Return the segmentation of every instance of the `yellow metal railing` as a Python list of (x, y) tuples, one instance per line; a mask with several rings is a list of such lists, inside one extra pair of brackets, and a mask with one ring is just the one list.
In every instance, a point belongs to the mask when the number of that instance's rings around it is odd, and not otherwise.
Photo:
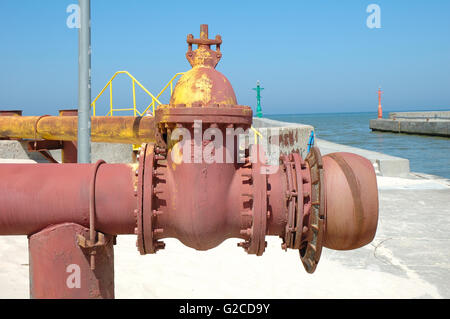
[(157, 98), (158, 98), (164, 93), (166, 89), (170, 86), (170, 95), (174, 94), (173, 93), (173, 83), (177, 77), (181, 76), (185, 74), (185, 72), (179, 72), (181, 73), (176, 73), (166, 85), (156, 97)]
[[(173, 93), (173, 83), (178, 77), (183, 75), (185, 72), (176, 73), (171, 79), (164, 87), (159, 93), (156, 97), (151, 93), (133, 76), (127, 71), (119, 71), (115, 73), (102, 90), (96, 97), (91, 104), (93, 111), (93, 116), (96, 116), (96, 102), (103, 94), (109, 86), (110, 100), (110, 110), (105, 116), (114, 116), (114, 112), (127, 111), (133, 111), (135, 116), (143, 116), (152, 107), (152, 115), (155, 115), (156, 104), (161, 105), (162, 103), (158, 100), (163, 93), (170, 87), (170, 95), (174, 94)], [(124, 108), (114, 109), (113, 104), (113, 100), (112, 81), (120, 74), (125, 74), (132, 79), (133, 101), (133, 108)], [(136, 102), (136, 84), (144, 90), (152, 99), (152, 101), (142, 113), (137, 109)], [(251, 125), (251, 129), (254, 133), (254, 140), (255, 144), (258, 144), (258, 137), (263, 138), (262, 134), (256, 129)]]
[[(156, 97), (151, 93), (133, 76), (127, 71), (119, 71), (115, 73), (102, 90), (93, 101), (91, 105), (93, 109), (93, 116), (96, 116), (96, 102), (103, 94), (109, 86), (110, 104), (110, 109), (106, 116), (114, 116), (114, 112), (127, 111), (133, 111), (134, 116), (141, 116), (145, 115), (150, 108), (152, 109), (152, 115), (155, 116), (155, 110), (157, 106), (163, 104), (159, 101), (159, 97), (164, 93), (166, 89), (170, 86), (171, 96), (173, 92), (173, 83), (176, 78), (184, 74), (185, 73), (178, 73), (174, 76), (172, 78)], [(119, 108), (115, 109), (113, 105), (113, 98), (112, 81), (120, 74), (125, 74), (132, 79), (133, 104), (133, 108)], [(137, 109), (136, 102), (136, 84), (146, 93), (152, 98), (152, 101), (142, 113)]]
[[(160, 97), (166, 90), (170, 85), (170, 96), (172, 96), (173, 90), (173, 82), (180, 76), (184, 75), (184, 72), (179, 72), (181, 73), (176, 73), (166, 85), (160, 92), (156, 97), (156, 101), (157, 101)], [(155, 107), (154, 103), (155, 101), (151, 101), (153, 102), (141, 113), (144, 114), (148, 111), (148, 109), (153, 106), (152, 114), (155, 115)]]
[[(173, 92), (173, 82), (180, 76), (185, 73), (182, 72), (175, 74), (172, 78), (160, 92), (156, 97), (152, 94), (133, 76), (127, 71), (119, 71), (115, 73), (102, 90), (93, 101), (91, 105), (93, 109), (93, 116), (96, 116), (96, 102), (103, 94), (109, 86), (110, 100), (110, 109), (106, 116), (114, 116), (114, 112), (127, 111), (133, 111), (135, 117), (145, 115), (150, 108), (152, 108), (152, 116), (156, 115), (155, 114), (155, 110), (157, 107), (156, 103), (159, 105), (163, 104), (159, 100), (160, 96), (165, 92), (168, 87), (170, 87), (170, 96)], [(125, 74), (132, 79), (133, 104), (133, 108), (123, 108), (115, 109), (113, 106), (113, 100), (112, 81), (120, 74)], [(137, 109), (136, 100), (136, 83), (146, 93), (152, 98), (152, 101), (142, 113)], [(133, 150), (136, 151), (140, 148), (141, 145), (133, 144)]]

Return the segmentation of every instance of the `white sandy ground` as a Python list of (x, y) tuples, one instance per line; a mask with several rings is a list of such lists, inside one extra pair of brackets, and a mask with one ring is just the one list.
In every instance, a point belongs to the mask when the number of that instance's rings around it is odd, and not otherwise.
[[(377, 185), (379, 190), (426, 190), (424, 189), (433, 190), (444, 190), (450, 188), (450, 181), (446, 179), (440, 179), (430, 175), (422, 174), (416, 174), (412, 173), (412, 175), (418, 177), (413, 179), (411, 178), (385, 177), (377, 176)], [(423, 176), (427, 177), (429, 178), (419, 178)]]
[[(450, 205), (450, 184), (446, 180), (412, 179), (378, 177), (380, 192), (380, 220), (376, 238), (372, 243), (358, 250), (347, 252), (324, 249), (320, 263), (315, 273), (311, 275), (305, 272), (299, 259), (298, 252), (292, 250), (285, 252), (280, 249), (281, 239), (269, 237), (267, 250), (262, 257), (249, 256), (240, 248), (236, 247), (237, 239), (229, 240), (213, 250), (201, 252), (185, 247), (175, 239), (166, 239), (166, 249), (154, 255), (140, 256), (135, 247), (136, 236), (119, 236), (115, 252), (115, 288), (117, 298), (450, 298), (450, 293), (445, 288), (450, 281), (450, 248), (438, 251), (439, 261), (431, 263), (420, 259), (418, 265), (410, 259), (410, 250), (406, 256), (404, 251), (394, 245), (407, 243), (408, 239), (401, 241), (402, 236), (409, 236), (407, 218), (404, 225), (399, 225), (398, 241), (392, 241), (391, 227), (389, 190), (400, 190), (407, 193), (423, 189), (445, 192), (443, 197)], [(29, 298), (28, 259), (26, 236), (13, 237), (0, 237), (0, 298)], [(437, 279), (427, 274), (426, 269), (436, 269)], [(448, 242), (450, 236), (444, 231), (443, 240)], [(427, 197), (420, 199), (425, 206)], [(450, 208), (442, 213), (450, 215)], [(411, 235), (411, 241), (418, 239)], [(431, 242), (441, 240), (430, 238)], [(438, 288), (439, 285), (444, 285), (444, 289)], [(444, 203), (444, 209), (449, 206)]]

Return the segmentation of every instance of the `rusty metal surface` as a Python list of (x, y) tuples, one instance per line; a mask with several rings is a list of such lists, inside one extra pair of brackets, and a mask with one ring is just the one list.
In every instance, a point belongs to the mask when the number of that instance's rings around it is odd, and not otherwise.
[(246, 128), (250, 127), (252, 122), (252, 111), (250, 107), (237, 105), (229, 106), (221, 105), (198, 107), (186, 107), (186, 104), (180, 104), (175, 106), (169, 105), (163, 105), (156, 110), (156, 123), (193, 123), (197, 120), (202, 120), (203, 123), (232, 124), (241, 125)]
[[(200, 32), (200, 39), (195, 39), (191, 33), (187, 38), (188, 50), (186, 57), (193, 68), (185, 73), (179, 80), (171, 97), (170, 105), (174, 106), (184, 104), (188, 107), (216, 105), (238, 105), (237, 100), (232, 86), (228, 79), (221, 73), (215, 69), (222, 56), (219, 48), (223, 41), (219, 35), (213, 40), (208, 38), (208, 25), (201, 25)], [(197, 44), (198, 48), (192, 52), (192, 44)], [(216, 45), (216, 51), (211, 50), (211, 45)]]
[(22, 116), (23, 111), (21, 110), (0, 110), (0, 116)]
[(329, 154), (323, 157), (324, 163), (324, 171), (327, 193), (327, 203), (326, 207), (327, 211), (326, 228), (324, 243), (325, 247), (338, 250), (346, 250), (359, 248), (371, 242), (375, 236), (378, 220), (378, 194), (376, 176), (372, 163), (367, 159), (355, 154), (341, 152)]
[(325, 195), (323, 185), (322, 163), (320, 152), (317, 148), (313, 147), (307, 158), (304, 161), (298, 153), (294, 153), (281, 156), (285, 183), (286, 213), (285, 229), (282, 237), (283, 241), (282, 248), (286, 250), (288, 249), (295, 249), (299, 250), (300, 258), (305, 269), (309, 274), (314, 272), (320, 259), (323, 238), (325, 214)]
[[(222, 56), (220, 51), (220, 47), (222, 43), (222, 39), (220, 35), (216, 35), (215, 39), (209, 39), (208, 25), (202, 24), (200, 27), (200, 39), (194, 39), (194, 36), (190, 33), (187, 37), (188, 49), (186, 56), (192, 67), (200, 64), (209, 66), (215, 68)], [(196, 44), (200, 50), (200, 48), (205, 49), (209, 53), (205, 56), (204, 52), (197, 51), (192, 52), (192, 44)], [(216, 52), (210, 50), (211, 45), (216, 45)]]
[(62, 154), (61, 153), (62, 163), (77, 163), (77, 150), (76, 143), (69, 141), (62, 141), (42, 140), (38, 141), (30, 141), (26, 143), (28, 152), (38, 152), (42, 154), (49, 162), (54, 163), (58, 163), (50, 154), (48, 151), (53, 150), (61, 150)]
[(249, 151), (253, 153), (253, 158), (257, 159), (256, 163), (252, 163), (252, 188), (253, 192), (252, 197), (253, 201), (252, 214), (252, 227), (247, 229), (247, 232), (250, 236), (248, 247), (246, 251), (250, 254), (256, 254), (257, 256), (261, 256), (265, 250), (267, 244), (265, 238), (267, 231), (268, 208), (267, 203), (267, 175), (261, 171), (264, 162), (264, 158), (259, 158), (259, 156), (263, 151), (259, 151), (260, 145), (256, 145)]
[(29, 152), (36, 152), (43, 151), (63, 149), (63, 142), (61, 141), (55, 141), (43, 140), (41, 141), (31, 141), (27, 143), (27, 148)]
[(152, 145), (143, 145), (139, 154), (139, 169), (137, 172), (139, 179), (137, 192), (138, 200), (138, 209), (136, 212), (137, 227), (134, 231), (138, 234), (137, 243), (138, 250), (142, 254), (155, 254), (158, 250), (166, 248), (164, 242), (158, 240), (158, 236), (164, 232), (163, 228), (156, 228), (158, 217), (164, 213), (156, 209), (158, 205), (158, 197), (160, 190), (155, 191), (155, 187), (160, 179), (162, 175), (157, 173), (158, 162), (165, 159), (166, 150)]
[[(76, 223), (89, 228), (89, 186), (91, 182), (94, 164), (0, 164), (0, 171), (1, 181), (0, 186), (0, 235), (29, 235), (37, 232), (50, 225), (68, 222)], [(107, 234), (133, 234), (135, 223), (133, 212), (136, 207), (136, 198), (133, 190), (136, 179), (134, 175), (133, 165), (119, 164), (104, 164), (98, 169), (95, 194), (96, 214), (96, 229)]]
[(63, 146), (61, 152), (62, 163), (77, 163), (78, 161), (77, 156), (78, 152), (77, 149), (77, 144), (76, 142), (68, 141), (63, 141)]
[[(76, 116), (48, 116), (44, 117), (32, 116), (0, 116), (0, 138), (16, 138), (40, 140), (77, 141), (78, 119)], [(154, 117), (149, 117), (116, 116), (114, 117), (92, 117), (91, 122), (92, 142), (102, 142), (132, 144), (138, 144), (154, 142), (155, 138), (155, 130)]]
[[(223, 198), (224, 194), (229, 194), (230, 186), (236, 172), (234, 164), (213, 165), (204, 163), (174, 163), (171, 156), (172, 150), (168, 150), (167, 160), (161, 159), (156, 170), (158, 177), (153, 184), (146, 183), (144, 193), (150, 193), (153, 188), (153, 202), (157, 205), (153, 208), (158, 214), (154, 229), (156, 239), (171, 237), (177, 238), (187, 246), (200, 250), (206, 250), (215, 247), (229, 237), (240, 237), (240, 210), (236, 209), (233, 202), (224, 202)], [(239, 188), (232, 190), (238, 192)]]
[(310, 212), (303, 221), (303, 225), (307, 227), (306, 232), (304, 235), (306, 243), (299, 251), (301, 260), (305, 268), (308, 273), (313, 273), (318, 265), (321, 255), (323, 245), (323, 241), (325, 229), (326, 209), (326, 189), (324, 186), (323, 165), (321, 153), (317, 147), (312, 147), (305, 161), (310, 172), (311, 193), (304, 192), (304, 197), (310, 204)]
[[(106, 236), (105, 243), (96, 253), (96, 269), (91, 271), (90, 262), (90, 254), (77, 244), (77, 236), (88, 236), (89, 230), (77, 224), (66, 223), (49, 227), (29, 237), (30, 291), (31, 298), (38, 299), (87, 299), (114, 298), (114, 263), (113, 240), (112, 236)], [(79, 273), (79, 282), (76, 277)]]
[[(77, 163), (78, 161), (78, 157), (77, 142), (71, 141), (62, 141), (63, 145), (61, 152), (61, 155), (62, 163)], [(77, 116), (78, 114), (78, 110), (74, 109), (70, 109), (72, 110), (60, 110), (59, 113), (60, 116)]]
[[(136, 221), (136, 226), (134, 232), (137, 236), (136, 246), (141, 255), (143, 255), (147, 253), (151, 253), (151, 248), (153, 247), (148, 247), (149, 251), (146, 250), (144, 240), (143, 212), (144, 207), (144, 203), (143, 199), (144, 195), (144, 180), (145, 160), (152, 160), (146, 158), (146, 151), (149, 146), (147, 143), (141, 146), (137, 157), (139, 165), (134, 174), (138, 177), (138, 182), (135, 188), (134, 192), (136, 193), (137, 201), (137, 207), (134, 212), (134, 216)], [(152, 200), (149, 204), (151, 206), (152, 204)], [(152, 196), (152, 189), (150, 189), (151, 194)], [(150, 235), (153, 235), (152, 231)]]
[(301, 157), (298, 153), (291, 154), (296, 169), (295, 172), (296, 183), (297, 199), (296, 215), (295, 218), (296, 222), (295, 231), (295, 235), (293, 243), (293, 248), (300, 249), (303, 243), (302, 241), (303, 235), (307, 230), (305, 227), (303, 219), (305, 215), (305, 212), (309, 213), (310, 207), (310, 203), (305, 195), (309, 193), (311, 188), (310, 173), (305, 163)]
[(51, 155), (51, 154), (47, 151), (52, 150), (62, 149), (64, 146), (63, 142), (59, 141), (46, 141), (48, 140), (40, 141), (36, 141), (36, 140), (27, 143), (27, 150), (30, 152), (38, 152), (44, 157), (51, 163), (58, 163)]
[[(0, 117), (8, 116), (9, 117), (13, 117), (22, 116), (22, 110), (0, 110)], [(1, 136), (0, 134), (0, 140), (12, 140), (15, 139), (7, 136)]]

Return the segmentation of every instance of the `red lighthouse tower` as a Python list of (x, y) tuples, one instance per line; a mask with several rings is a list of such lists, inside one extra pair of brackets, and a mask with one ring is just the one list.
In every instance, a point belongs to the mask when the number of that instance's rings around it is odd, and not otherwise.
[(382, 117), (382, 112), (381, 99), (381, 95), (385, 92), (381, 91), (381, 87), (379, 87), (378, 94), (378, 118), (381, 119)]

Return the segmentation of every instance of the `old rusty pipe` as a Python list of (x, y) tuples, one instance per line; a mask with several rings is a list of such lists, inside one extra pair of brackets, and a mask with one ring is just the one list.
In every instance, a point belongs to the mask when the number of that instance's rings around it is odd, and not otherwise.
[[(37, 139), (68, 141), (76, 141), (78, 130), (78, 116), (72, 116), (0, 116), (0, 138)], [(93, 142), (136, 144), (155, 142), (155, 128), (154, 117), (147, 116), (143, 117), (121, 116), (110, 117), (102, 116), (91, 118), (91, 134)]]
[[(29, 235), (37, 232), (51, 225), (66, 223), (75, 223), (88, 228), (90, 224), (89, 219), (90, 190), (95, 164), (0, 164), (0, 235)], [(133, 213), (136, 208), (135, 179), (135, 170), (133, 165), (119, 164), (103, 164), (98, 168), (95, 185), (95, 224), (96, 230), (112, 235), (123, 234), (133, 234), (136, 222)]]

